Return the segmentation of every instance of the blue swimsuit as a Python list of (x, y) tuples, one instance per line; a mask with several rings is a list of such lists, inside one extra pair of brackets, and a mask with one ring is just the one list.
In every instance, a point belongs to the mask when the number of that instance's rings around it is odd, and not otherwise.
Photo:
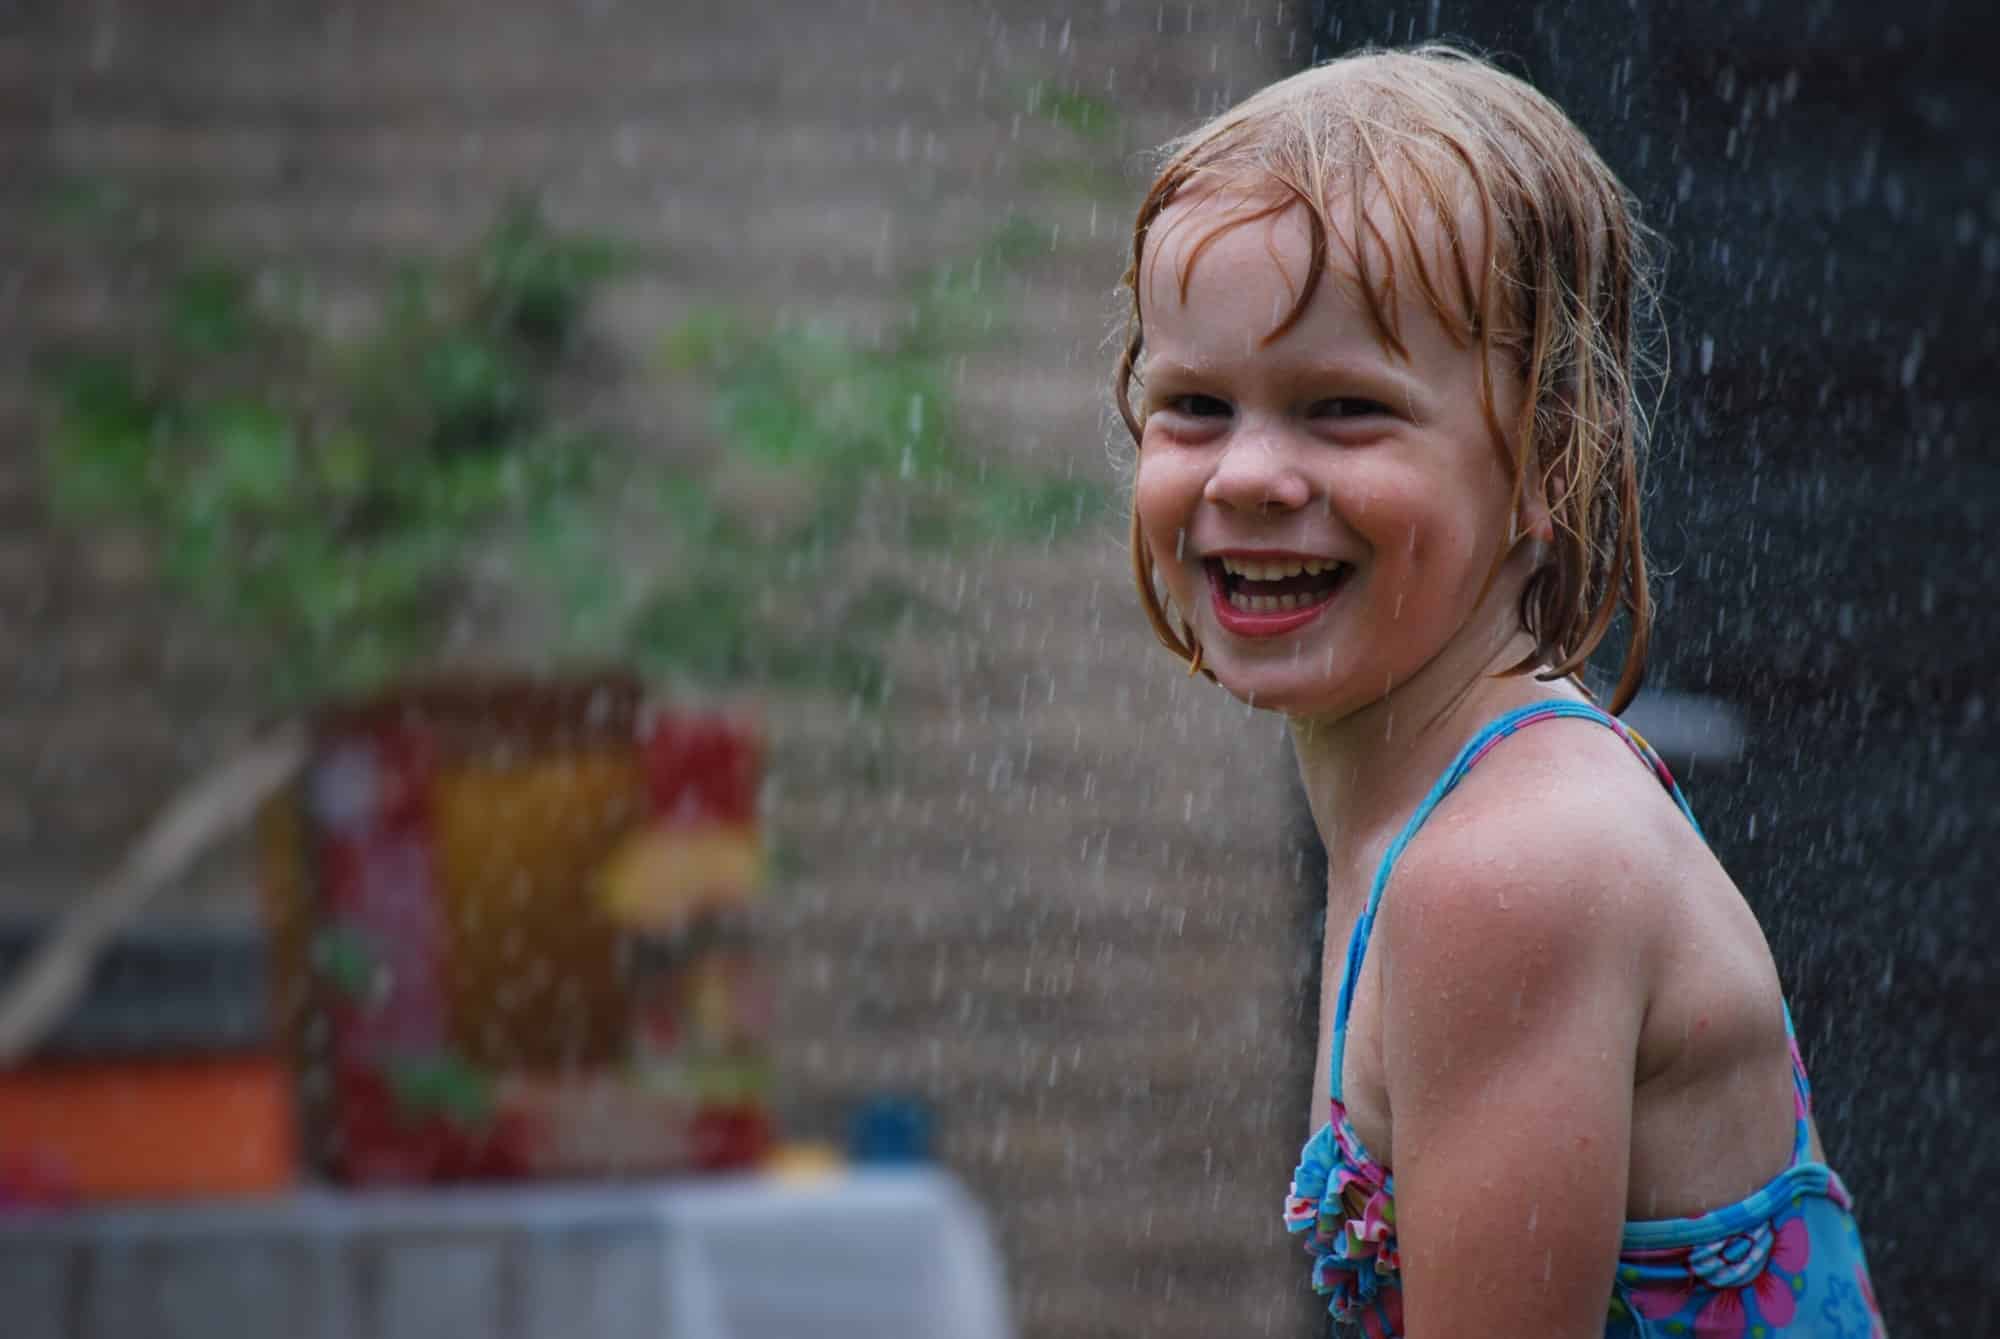
[[(1704, 1339), (1884, 1339), (1849, 1193), (1829, 1166), (1808, 1161), (1810, 1091), (1787, 1006), (1785, 1023), (1793, 1060), (1796, 1132), (1791, 1164), (1754, 1195), (1698, 1217), (1626, 1222), (1606, 1322), (1606, 1339), (1652, 1339), (1664, 1335)], [(1666, 767), (1642, 738), (1614, 718), (1582, 703), (1554, 702), (1520, 708), (1489, 724), (1468, 743), (1430, 792), (1386, 853), (1349, 942), (1337, 1005), (1331, 1056), (1330, 1121), (1305, 1144), (1284, 1209), (1287, 1228), (1305, 1236), (1315, 1291), (1330, 1297), (1331, 1314), (1377, 1339), (1402, 1336), (1402, 1293), (1392, 1172), (1370, 1157), (1349, 1121), (1340, 1093), (1348, 1018), (1372, 927), (1394, 863), (1435, 808), (1501, 739), (1536, 721), (1565, 717), (1593, 720), (1614, 730), (1657, 774), (1691, 824), (1694, 818)]]

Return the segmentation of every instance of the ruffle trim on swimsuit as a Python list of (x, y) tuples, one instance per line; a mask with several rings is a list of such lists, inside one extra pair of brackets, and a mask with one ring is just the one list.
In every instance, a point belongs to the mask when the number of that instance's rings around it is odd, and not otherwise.
[(1288, 1231), (1305, 1236), (1305, 1250), (1314, 1258), (1311, 1280), (1315, 1292), (1329, 1298), (1329, 1312), (1342, 1321), (1359, 1326), (1370, 1339), (1387, 1339), (1402, 1332), (1402, 1304), (1399, 1253), (1396, 1240), (1393, 1177), (1370, 1159), (1353, 1135), (1338, 1099), (1331, 1101), (1333, 1119), (1305, 1144), (1285, 1203), (1284, 1218)]

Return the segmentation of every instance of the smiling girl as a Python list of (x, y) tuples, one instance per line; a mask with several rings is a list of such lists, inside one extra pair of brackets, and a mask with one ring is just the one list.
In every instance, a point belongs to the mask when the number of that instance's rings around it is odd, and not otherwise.
[[(1655, 753), (1617, 719), (1643, 678), (1650, 607), (1640, 525), (1639, 458), (1648, 426), (1638, 392), (1650, 286), (1645, 238), (1626, 192), (1563, 113), (1522, 82), (1448, 47), (1349, 56), (1269, 87), (1172, 146), (1134, 229), (1130, 334), (1117, 370), (1117, 401), (1138, 448), (1131, 543), (1141, 599), (1167, 648), (1248, 704), (1285, 714), (1331, 873), (1314, 1123), (1284, 1209), (1334, 1314), (1376, 1336), (1881, 1336), (1848, 1192), (1824, 1162), (1790, 1019), (1764, 936)], [(1578, 677), (1622, 609), (1629, 629), (1621, 674), (1602, 711)]]

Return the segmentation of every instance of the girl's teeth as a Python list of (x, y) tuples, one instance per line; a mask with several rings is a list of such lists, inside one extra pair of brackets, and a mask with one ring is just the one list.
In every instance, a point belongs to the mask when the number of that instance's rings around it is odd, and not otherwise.
[(1295, 560), (1267, 563), (1223, 559), (1223, 567), (1230, 574), (1254, 580), (1271, 581), (1302, 574), (1317, 575), (1334, 570), (1341, 564), (1331, 560)]
[(1309, 602), (1306, 596), (1299, 594), (1286, 594), (1274, 596), (1235, 594), (1228, 596), (1232, 606), (1249, 612), (1272, 613), (1303, 607)]

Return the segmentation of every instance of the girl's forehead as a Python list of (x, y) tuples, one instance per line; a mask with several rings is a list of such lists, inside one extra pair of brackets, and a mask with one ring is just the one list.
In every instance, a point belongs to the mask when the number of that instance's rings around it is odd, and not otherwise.
[(1318, 327), (1322, 314), (1367, 333), (1371, 340), (1386, 337), (1378, 316), (1406, 336), (1417, 326), (1462, 326), (1471, 313), (1467, 308), (1448, 313), (1426, 298), (1426, 289), (1455, 306), (1471, 296), (1464, 261), (1482, 256), (1483, 234), (1475, 217), (1444, 218), (1414, 191), (1391, 196), (1396, 183), (1386, 182), (1365, 194), (1359, 210), (1312, 209), (1274, 185), (1208, 188), (1174, 199), (1150, 225), (1138, 278), (1140, 306), (1151, 340), (1183, 325), (1191, 334), (1219, 315), (1234, 314), (1271, 332), (1281, 328), (1313, 275), (1315, 212), (1320, 220), (1322, 268), (1304, 320)]
[[(1474, 258), (1484, 254), (1484, 225), (1469, 185), (1453, 199), (1438, 203), (1430, 191), (1415, 189), (1406, 172), (1375, 174), (1342, 198), (1328, 199), (1313, 211), (1295, 192), (1272, 181), (1210, 186), (1178, 194), (1148, 228), (1146, 255), (1149, 272), (1170, 260), (1175, 286), (1186, 287), (1194, 265), (1225, 236), (1244, 232), (1258, 239), (1280, 266), (1291, 263), (1302, 279), (1312, 240), (1312, 216), (1316, 214), (1325, 237), (1327, 275), (1359, 288), (1364, 267), (1372, 276), (1418, 263), (1433, 271), (1454, 263), (1455, 252)], [(1149, 285), (1160, 276), (1148, 273)]]
[[(1149, 295), (1165, 291), (1184, 299), (1196, 282), (1198, 268), (1212, 268), (1218, 260), (1225, 268), (1240, 269), (1247, 253), (1261, 250), (1282, 278), (1296, 284), (1303, 282), (1310, 262), (1311, 235), (1305, 207), (1301, 202), (1212, 190), (1174, 200), (1158, 215), (1148, 232), (1144, 283)], [(1354, 274), (1341, 275), (1353, 284)]]

